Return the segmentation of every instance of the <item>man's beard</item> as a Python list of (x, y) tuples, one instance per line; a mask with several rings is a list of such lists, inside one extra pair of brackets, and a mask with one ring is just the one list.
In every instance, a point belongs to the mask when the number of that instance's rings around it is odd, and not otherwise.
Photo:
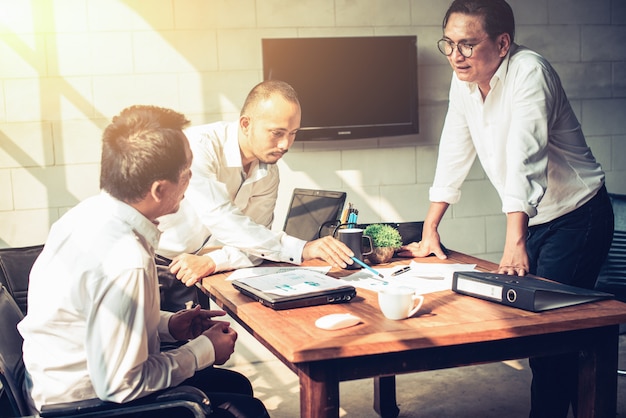
[(285, 152), (275, 152), (267, 154), (262, 158), (259, 158), (259, 161), (268, 164), (274, 164), (278, 162), (287, 152), (288, 151), (283, 151)]

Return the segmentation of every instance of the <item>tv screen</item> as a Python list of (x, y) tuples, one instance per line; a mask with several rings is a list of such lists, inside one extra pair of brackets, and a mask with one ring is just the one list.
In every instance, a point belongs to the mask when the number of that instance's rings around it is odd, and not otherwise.
[(417, 51), (416, 36), (391, 36), (387, 37), (287, 38), (262, 40), (263, 71), (265, 80), (276, 79), (289, 83), (298, 93), (302, 109), (301, 128), (297, 135), (298, 140), (318, 140), (351, 139), (402, 135), (418, 133)]

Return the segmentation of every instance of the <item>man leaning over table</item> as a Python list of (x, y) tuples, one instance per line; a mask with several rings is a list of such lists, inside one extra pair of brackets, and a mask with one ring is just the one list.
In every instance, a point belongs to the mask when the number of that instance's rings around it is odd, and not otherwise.
[[(197, 387), (205, 392), (211, 401), (215, 417), (259, 418), (268, 416), (263, 404), (252, 396), (252, 387), (247, 378), (239, 373), (210, 366), (225, 363), (233, 352), (238, 334), (225, 322), (212, 319), (226, 312), (195, 309), (173, 313), (160, 311), (157, 275), (154, 260), (154, 250), (160, 235), (156, 218), (176, 211), (189, 182), (192, 155), (182, 129), (188, 122), (183, 115), (168, 109), (149, 106), (133, 106), (122, 111), (104, 131), (101, 163), (100, 194), (78, 204), (53, 225), (42, 252), (35, 262), (29, 277), (28, 313), (17, 326), (24, 339), (23, 356), (26, 369), (25, 386), (37, 411), (44, 405), (94, 398), (119, 403), (156, 395), (162, 390), (183, 384)], [(165, 352), (160, 352), (160, 340), (185, 342), (181, 347)]]
[[(194, 174), (179, 213), (159, 218), (164, 230), (157, 253), (167, 259), (171, 259), (170, 270), (185, 286), (191, 286), (203, 278), (216, 272), (258, 265), (263, 259), (298, 264), (304, 260), (321, 258), (333, 266), (343, 268), (352, 263), (350, 249), (339, 241), (329, 236), (307, 242), (280, 232), (270, 230), (273, 219), (279, 184), (279, 170), (276, 164), (292, 145), (300, 125), (301, 110), (297, 94), (289, 84), (276, 80), (260, 82), (249, 93), (242, 107), (239, 120), (235, 122), (218, 122), (189, 128), (185, 132), (189, 140), (194, 157), (192, 168)], [(201, 255), (195, 254), (201, 247), (217, 249)]]
[[(446, 257), (441, 248), (438, 227), (448, 206), (460, 200), (460, 188), (477, 155), (487, 175), (499, 194), (507, 221), (504, 249), (498, 268), (498, 273), (522, 276), (529, 273), (571, 285), (592, 289), (611, 245), (613, 226), (612, 209), (604, 183), (604, 172), (594, 158), (555, 71), (541, 55), (513, 42), (515, 27), (513, 12), (505, 0), (456, 0), (450, 5), (443, 22), (443, 37), (437, 45), (454, 70), (450, 89), (449, 106), (442, 133), (435, 177), (430, 192), (431, 205), (425, 219), (422, 240), (403, 247), (400, 256), (423, 257), (433, 253), (441, 259)], [(533, 374), (530, 417), (565, 418), (571, 403), (575, 413), (577, 406), (577, 355), (530, 358)]]

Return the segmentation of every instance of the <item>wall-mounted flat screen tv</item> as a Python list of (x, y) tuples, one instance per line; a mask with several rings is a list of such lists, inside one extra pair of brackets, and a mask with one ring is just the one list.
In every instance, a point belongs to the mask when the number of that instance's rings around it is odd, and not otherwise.
[(417, 44), (416, 36), (386, 36), (378, 37), (293, 38), (262, 39), (262, 48), (264, 79), (282, 80), (292, 85), (299, 95), (302, 108), (301, 128), (297, 135), (298, 140), (327, 140), (369, 138), (413, 134), (418, 133)]

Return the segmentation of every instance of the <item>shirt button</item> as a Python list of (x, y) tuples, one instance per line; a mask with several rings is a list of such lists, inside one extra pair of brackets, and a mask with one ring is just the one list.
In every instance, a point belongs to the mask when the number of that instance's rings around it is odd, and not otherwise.
[(291, 256), (289, 259), (292, 263), (294, 260)]

